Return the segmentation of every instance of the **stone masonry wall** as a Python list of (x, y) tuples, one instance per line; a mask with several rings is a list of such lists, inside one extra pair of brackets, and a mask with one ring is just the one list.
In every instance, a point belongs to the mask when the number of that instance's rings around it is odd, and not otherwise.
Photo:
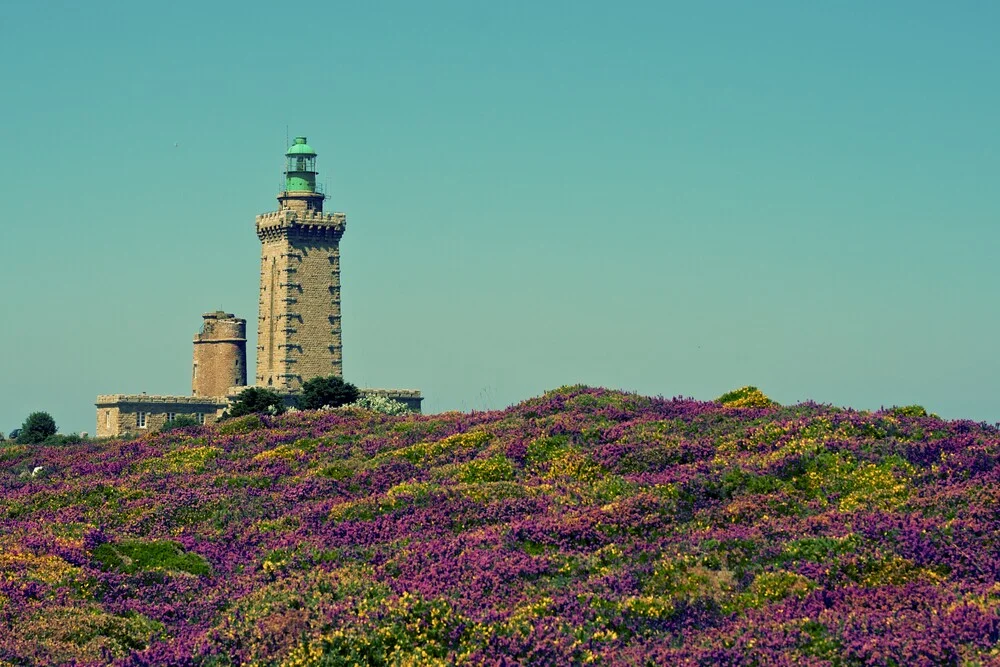
[(295, 269), (291, 265), (290, 249), (285, 238), (280, 236), (262, 241), (259, 310), (256, 385), (283, 390), (287, 383), (285, 358), (288, 335), (294, 328), (294, 322), (290, 321), (289, 312), (292, 298), (287, 292), (286, 285)]
[[(159, 430), (167, 424), (169, 415), (177, 416), (184, 415), (201, 420), (206, 424), (215, 423), (228, 404), (226, 398), (198, 398), (177, 396), (127, 395), (99, 395), (97, 402), (97, 427), (95, 432), (97, 437), (113, 437)], [(146, 415), (145, 427), (140, 427), (138, 421), (140, 411)]]
[(202, 331), (194, 337), (192, 380), (192, 395), (197, 396), (225, 396), (230, 386), (246, 386), (246, 321), (231, 314), (220, 312), (205, 313)]
[(346, 226), (346, 215), (339, 213), (299, 212), (288, 208), (257, 217), (257, 231), (262, 244), (258, 357), (256, 385), (283, 391), (298, 391), (304, 382), (312, 378), (333, 375), (342, 376), (342, 336), (341, 332), (339, 243)]
[(301, 388), (301, 383), (313, 378), (333, 375), (342, 376), (342, 341), (340, 307), (340, 275), (339, 238), (323, 234), (298, 232), (290, 237), (291, 247), (298, 251), (301, 258), (296, 276), (298, 284), (297, 291), (298, 295), (296, 331), (291, 333), (289, 343), (290, 356), (296, 360), (292, 371), (298, 375), (299, 385), (289, 387), (295, 389)]

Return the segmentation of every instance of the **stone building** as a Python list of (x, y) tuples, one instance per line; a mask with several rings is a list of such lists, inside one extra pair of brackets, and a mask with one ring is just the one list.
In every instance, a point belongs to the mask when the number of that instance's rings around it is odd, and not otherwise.
[(215, 423), (230, 401), (225, 396), (217, 397), (167, 396), (141, 394), (135, 395), (113, 394), (111, 395), (99, 395), (96, 402), (97, 412), (96, 437), (112, 437), (158, 430), (179, 416), (191, 417), (201, 424)]
[(339, 242), (346, 228), (345, 213), (323, 213), (324, 195), (316, 186), (316, 154), (303, 137), (297, 137), (286, 153), (285, 189), (278, 195), (279, 211), (256, 216), (256, 231), (262, 247), (261, 262), (256, 384), (280, 391), (297, 391), (309, 378), (333, 375), (342, 376), (342, 352)]
[[(312, 378), (343, 375), (339, 244), (347, 225), (344, 213), (323, 213), (326, 196), (316, 184), (316, 152), (308, 145), (305, 137), (297, 137), (286, 153), (284, 189), (278, 195), (278, 210), (256, 216), (256, 231), (261, 244), (257, 357), (255, 385), (280, 392), (290, 403), (306, 381)], [(246, 321), (222, 310), (203, 314), (202, 330), (194, 337), (191, 396), (171, 396), (139, 394), (111, 394), (97, 396), (97, 437), (110, 437), (158, 430), (181, 414), (205, 424), (216, 422), (230, 402), (247, 384)], [(404, 403), (411, 411), (421, 412), (422, 396), (418, 390), (361, 389), (361, 395), (380, 395)]]
[(197, 397), (216, 396), (226, 396), (231, 388), (245, 386), (247, 382), (246, 341), (246, 320), (221, 311), (204, 314), (202, 331), (194, 336), (194, 349), (192, 375), (192, 395)]

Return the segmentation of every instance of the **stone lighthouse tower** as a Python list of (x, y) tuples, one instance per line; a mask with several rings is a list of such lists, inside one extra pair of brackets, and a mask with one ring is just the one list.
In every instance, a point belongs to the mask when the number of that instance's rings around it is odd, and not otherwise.
[(192, 396), (224, 397), (232, 387), (246, 385), (247, 374), (246, 365), (246, 321), (222, 310), (204, 314), (202, 331), (194, 336), (194, 345), (192, 379)]
[(324, 195), (316, 184), (316, 152), (308, 145), (305, 137), (297, 137), (286, 153), (285, 188), (277, 197), (279, 205), (277, 212), (258, 215), (256, 219), (257, 234), (262, 244), (256, 385), (283, 391), (298, 391), (304, 382), (312, 378), (333, 375), (342, 376), (342, 351), (339, 242), (346, 228), (346, 216), (342, 213), (323, 213)]

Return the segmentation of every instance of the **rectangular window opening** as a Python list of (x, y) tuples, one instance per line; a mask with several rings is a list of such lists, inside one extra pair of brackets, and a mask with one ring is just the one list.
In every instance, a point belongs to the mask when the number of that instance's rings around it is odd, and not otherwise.
[(147, 428), (147, 421), (148, 413), (141, 411), (137, 413), (137, 428)]

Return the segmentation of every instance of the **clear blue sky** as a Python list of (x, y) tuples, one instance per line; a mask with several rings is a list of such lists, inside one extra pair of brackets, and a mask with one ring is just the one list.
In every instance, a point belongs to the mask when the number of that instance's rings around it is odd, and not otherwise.
[(944, 416), (1000, 421), (1000, 370), (997, 249), (1000, 238), (1000, 86), (1000, 3), (885, 0), (881, 2), (455, 2), (90, 2), (4, 2), (0, 8), (0, 203), (0, 313), (0, 430), (10, 431), (32, 410), (49, 410), (64, 432), (94, 429), (94, 396), (103, 392), (189, 393), (192, 338), (204, 311), (223, 308), (256, 323), (259, 250), (253, 216), (274, 209), (286, 134), (308, 136), (332, 196), (327, 208), (349, 214), (342, 250), (345, 376), (361, 386), (422, 388), (427, 411), (500, 407), (563, 384), (580, 383), (707, 399), (744, 384), (755, 384), (781, 403), (808, 399), (863, 408), (918, 402)]

